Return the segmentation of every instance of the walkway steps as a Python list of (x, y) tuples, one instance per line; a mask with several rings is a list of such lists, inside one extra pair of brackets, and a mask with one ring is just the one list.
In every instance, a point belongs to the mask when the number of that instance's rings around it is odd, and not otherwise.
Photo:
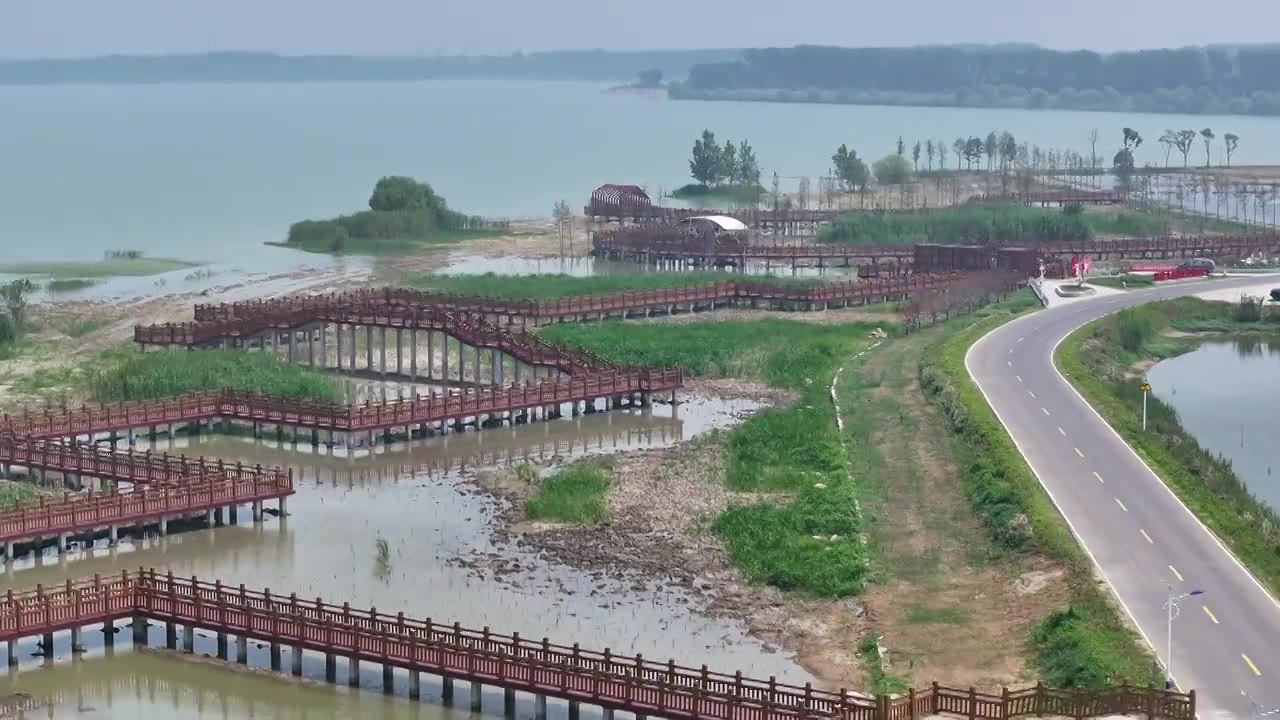
[[(681, 720), (890, 720), (943, 713), (973, 718), (1004, 718), (1033, 714), (1063, 714), (1080, 718), (1122, 713), (1141, 713), (1153, 717), (1189, 720), (1195, 716), (1195, 694), (1124, 686), (1095, 692), (1049, 690), (1043, 686), (998, 695), (933, 686), (898, 698), (862, 696), (845, 691), (833, 692), (745, 676), (628, 656), (541, 641), (424, 620), (308, 600), (159, 573), (152, 569), (18, 593), (9, 590), (0, 606), (0, 641), (7, 641), (11, 659), (15, 640), (43, 635), (45, 654), (53, 654), (53, 632), (133, 618), (135, 643), (147, 642), (146, 621), (167, 623), (169, 643), (176, 648), (175, 624), (183, 626), (184, 650), (193, 651), (193, 628), (271, 643), (274, 665), (282, 647), (293, 649), (295, 674), (301, 671), (300, 650), (326, 654), (326, 669), (334, 656), (410, 670), (410, 697), (417, 697), (417, 674), (423, 672), (471, 682), (474, 689), (483, 684), (617, 710)], [(480, 693), (473, 692), (473, 710), (479, 711)], [(394, 683), (394, 675), (384, 671), (384, 683)]]

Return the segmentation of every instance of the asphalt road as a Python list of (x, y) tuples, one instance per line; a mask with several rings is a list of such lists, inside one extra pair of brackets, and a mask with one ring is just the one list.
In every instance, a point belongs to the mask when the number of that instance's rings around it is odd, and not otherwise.
[(1246, 690), (1268, 710), (1280, 707), (1280, 606), (1055, 369), (1052, 354), (1061, 340), (1083, 324), (1128, 306), (1218, 288), (1258, 284), (1258, 277), (1165, 286), (1065, 303), (1015, 320), (985, 336), (972, 347), (966, 359), (967, 368), (1021, 452), (1162, 662), (1169, 658), (1165, 604), (1171, 589), (1175, 596), (1203, 589), (1203, 594), (1181, 598), (1173, 624), (1172, 674), (1180, 688), (1196, 690), (1200, 717), (1250, 717), (1251, 704), (1240, 692)]

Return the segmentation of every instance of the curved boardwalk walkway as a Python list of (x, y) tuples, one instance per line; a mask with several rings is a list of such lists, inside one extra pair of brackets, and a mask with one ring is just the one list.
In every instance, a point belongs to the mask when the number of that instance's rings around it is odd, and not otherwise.
[(446, 699), (452, 700), (454, 679), (470, 683), (472, 711), (480, 711), (482, 684), (503, 688), (505, 715), (514, 716), (517, 691), (534, 694), (538, 716), (544, 716), (547, 696), (570, 702), (570, 718), (577, 718), (580, 703), (645, 715), (694, 720), (745, 720), (802, 719), (893, 720), (941, 713), (996, 720), (1025, 715), (1048, 714), (1087, 717), (1124, 713), (1188, 720), (1195, 717), (1195, 694), (1124, 686), (1096, 692), (1056, 691), (1038, 687), (996, 695), (934, 686), (894, 699), (788, 685), (773, 678), (762, 679), (651, 660), (538, 640), (416, 619), (272, 593), (143, 570), (19, 593), (9, 591), (0, 605), (0, 641), (7, 642), (10, 665), (16, 662), (16, 641), (40, 636), (44, 655), (53, 657), (57, 632), (70, 630), (73, 647), (85, 626), (104, 624), (104, 638), (113, 643), (115, 622), (131, 619), (134, 644), (148, 643), (147, 621), (163, 622), (167, 647), (194, 651), (196, 627), (216, 633), (218, 657), (228, 658), (228, 635), (236, 639), (236, 660), (246, 663), (248, 639), (269, 643), (272, 670), (282, 669), (282, 650), (289, 650), (292, 674), (301, 675), (304, 651), (324, 654), (327, 680), (336, 681), (335, 658), (346, 658), (351, 668), (347, 678), (358, 683), (360, 661), (382, 664), (384, 691), (395, 692), (395, 667), (408, 671), (408, 696), (419, 698), (421, 672), (444, 677)]
[[(965, 273), (945, 272), (937, 274), (818, 284), (803, 287), (763, 281), (736, 280), (684, 287), (597, 294), (550, 300), (506, 300), (395, 288), (365, 290), (321, 296), (296, 297), (213, 305), (196, 305), (194, 316), (197, 322), (143, 327), (135, 330), (135, 341), (151, 344), (196, 344), (216, 342), (230, 336), (250, 336), (270, 328), (288, 329), (320, 321), (340, 322), (333, 310), (354, 305), (380, 309), (387, 327), (406, 327), (406, 321), (430, 330), (436, 313), (467, 314), (498, 322), (518, 322), (522, 324), (646, 314), (742, 305), (816, 310), (840, 304), (854, 305), (908, 297), (914, 292), (947, 287), (966, 279)], [(503, 332), (489, 323), (476, 327), (490, 334)], [(497, 342), (487, 336), (481, 342)]]

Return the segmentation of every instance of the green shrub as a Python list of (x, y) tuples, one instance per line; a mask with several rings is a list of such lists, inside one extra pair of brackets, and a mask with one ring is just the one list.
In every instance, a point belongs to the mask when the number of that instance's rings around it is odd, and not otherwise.
[(1119, 341), (1122, 347), (1131, 352), (1138, 352), (1154, 333), (1154, 327), (1150, 311), (1143, 307), (1125, 309), (1116, 314), (1115, 319)]
[(1234, 307), (1232, 314), (1232, 318), (1237, 322), (1259, 322), (1263, 316), (1263, 308), (1264, 298), (1247, 295), (1242, 295)]

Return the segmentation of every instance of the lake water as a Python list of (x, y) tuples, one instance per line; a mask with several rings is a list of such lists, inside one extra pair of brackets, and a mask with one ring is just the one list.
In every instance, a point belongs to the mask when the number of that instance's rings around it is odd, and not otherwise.
[(1257, 497), (1274, 508), (1280, 509), (1280, 456), (1275, 451), (1280, 445), (1280, 425), (1276, 421), (1275, 410), (1280, 401), (1280, 343), (1269, 343), (1255, 339), (1239, 339), (1229, 342), (1211, 342), (1190, 353), (1161, 362), (1147, 373), (1155, 396), (1172, 406), (1178, 413), (1181, 424), (1205, 449), (1229, 458), (1236, 473)]
[(324, 260), (261, 244), (282, 237), (291, 221), (360, 209), (378, 176), (401, 173), (430, 181), (454, 208), (477, 214), (511, 217), (547, 216), (558, 199), (580, 209), (593, 188), (605, 182), (646, 184), (652, 192), (689, 183), (687, 159), (694, 139), (706, 127), (720, 138), (751, 141), (766, 175), (816, 176), (827, 171), (834, 148), (844, 142), (872, 159), (893, 151), (896, 140), (948, 139), (1006, 129), (1035, 145), (1088, 152), (1088, 132), (1100, 129), (1099, 154), (1109, 156), (1119, 144), (1121, 127), (1134, 126), (1149, 139), (1138, 152), (1138, 164), (1163, 161), (1156, 138), (1164, 128), (1208, 127), (1242, 137), (1235, 163), (1280, 163), (1280, 118), (1198, 117), (1048, 111), (685, 102), (602, 92), (602, 86), (582, 83), (441, 81), (414, 83), (0, 87), (0, 159), (0, 240), (8, 261), (98, 258), (110, 248), (137, 248), (149, 254), (279, 269)]

